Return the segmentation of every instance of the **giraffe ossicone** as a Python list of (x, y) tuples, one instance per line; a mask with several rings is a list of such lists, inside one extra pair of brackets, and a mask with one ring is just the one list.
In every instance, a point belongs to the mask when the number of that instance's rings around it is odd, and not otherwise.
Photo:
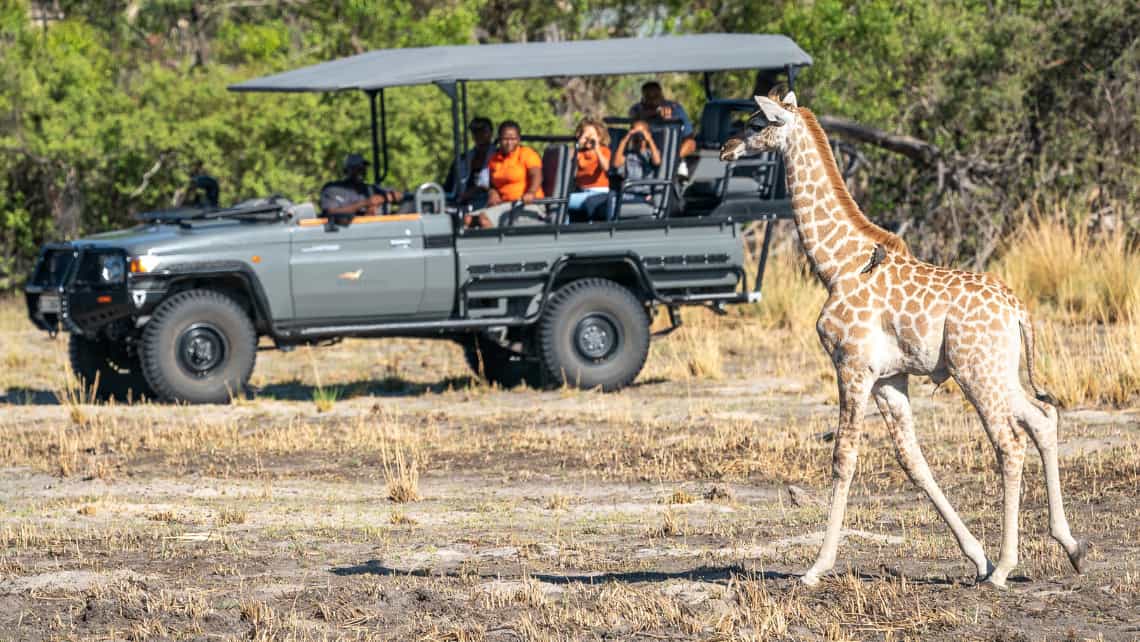
[[(759, 109), (749, 120), (746, 131), (723, 144), (720, 157), (728, 162), (761, 150), (783, 153), (798, 239), (811, 267), (829, 293), (815, 329), (837, 372), (840, 415), (834, 441), (832, 501), (823, 542), (817, 560), (801, 579), (812, 586), (834, 566), (868, 400), (874, 399), (894, 443), (899, 460), (912, 481), (924, 491), (954, 535), (964, 555), (975, 564), (977, 578), (1002, 588), (1017, 562), (1018, 518), (1022, 469), (1028, 441), (1033, 441), (1043, 461), (1051, 536), (1062, 546), (1076, 571), (1083, 572), (1089, 543), (1074, 539), (1063, 508), (1057, 450), (1058, 413), (1052, 398), (1039, 389), (1034, 378), (1034, 334), (1029, 312), (1013, 293), (997, 277), (936, 266), (915, 259), (902, 239), (869, 222), (847, 191), (824, 131), (810, 110), (798, 106), (794, 93), (754, 97)], [(1003, 484), (1003, 527), (999, 559), (993, 564), (936, 483), (917, 442), (908, 394), (909, 376), (927, 376), (938, 385), (952, 377), (975, 408), (996, 452)], [(1019, 370), (1023, 352), (1033, 396), (1026, 393), (1020, 382)]]

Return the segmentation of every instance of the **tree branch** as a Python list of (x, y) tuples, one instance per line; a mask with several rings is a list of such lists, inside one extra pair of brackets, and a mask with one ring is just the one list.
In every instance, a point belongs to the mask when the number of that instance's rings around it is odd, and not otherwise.
[(935, 145), (914, 137), (889, 133), (879, 129), (845, 118), (825, 115), (817, 118), (825, 130), (865, 143), (874, 145), (905, 156), (925, 166), (933, 166), (942, 155), (941, 150)]

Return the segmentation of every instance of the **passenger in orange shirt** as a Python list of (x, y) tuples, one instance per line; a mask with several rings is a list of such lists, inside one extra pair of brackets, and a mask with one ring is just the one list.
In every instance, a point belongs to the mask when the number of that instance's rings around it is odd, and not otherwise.
[(611, 154), (608, 128), (600, 121), (587, 117), (579, 123), (575, 131), (577, 142), (577, 170), (575, 178), (576, 191), (569, 196), (568, 207), (571, 219), (576, 222), (591, 218), (589, 210), (596, 208), (599, 203), (604, 204), (605, 200), (604, 196), (609, 190), (608, 172), (611, 166)]
[[(488, 160), (486, 167), (489, 186), (486, 208), (466, 214), (463, 221), (465, 228), (488, 228), (499, 225), (504, 216), (514, 225), (546, 222), (546, 213), (536, 208), (526, 207), (537, 199), (543, 198), (542, 184), (542, 162), (536, 151), (521, 144), (521, 129), (517, 122), (508, 120), (501, 123), (499, 129), (498, 147)], [(520, 200), (523, 205), (516, 205)]]
[(575, 131), (577, 142), (577, 170), (575, 178), (576, 187), (580, 190), (599, 189), (608, 190), (609, 184), (607, 173), (610, 167), (611, 154), (609, 133), (604, 124), (592, 118), (585, 118), (578, 125)]
[(544, 197), (541, 186), (542, 178), (542, 160), (534, 149), (521, 145), (521, 129), (517, 122), (509, 120), (501, 123), (499, 130), (499, 143), (498, 148), (488, 161), (491, 187), (488, 198), (488, 206), (493, 206), (501, 203), (520, 200), (527, 204)]

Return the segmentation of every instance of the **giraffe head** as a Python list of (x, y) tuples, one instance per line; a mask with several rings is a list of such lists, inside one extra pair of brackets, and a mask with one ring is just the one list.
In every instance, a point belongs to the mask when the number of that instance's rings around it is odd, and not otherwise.
[(734, 161), (746, 155), (763, 151), (785, 151), (788, 144), (789, 134), (798, 118), (796, 98), (794, 92), (789, 91), (781, 98), (782, 88), (777, 87), (766, 97), (756, 95), (755, 100), (760, 109), (751, 115), (744, 130), (730, 138), (721, 148), (720, 158), (725, 161)]

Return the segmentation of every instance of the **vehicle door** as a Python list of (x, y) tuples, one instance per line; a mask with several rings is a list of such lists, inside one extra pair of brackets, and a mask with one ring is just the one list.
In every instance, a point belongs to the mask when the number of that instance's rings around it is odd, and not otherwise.
[(398, 214), (383, 216), (357, 216), (345, 225), (330, 225), (325, 218), (302, 220), (294, 230), (290, 262), (293, 303), (296, 319), (336, 318), (342, 320), (415, 315), (419, 308), (425, 285), (425, 261), (422, 220), (419, 214)]

